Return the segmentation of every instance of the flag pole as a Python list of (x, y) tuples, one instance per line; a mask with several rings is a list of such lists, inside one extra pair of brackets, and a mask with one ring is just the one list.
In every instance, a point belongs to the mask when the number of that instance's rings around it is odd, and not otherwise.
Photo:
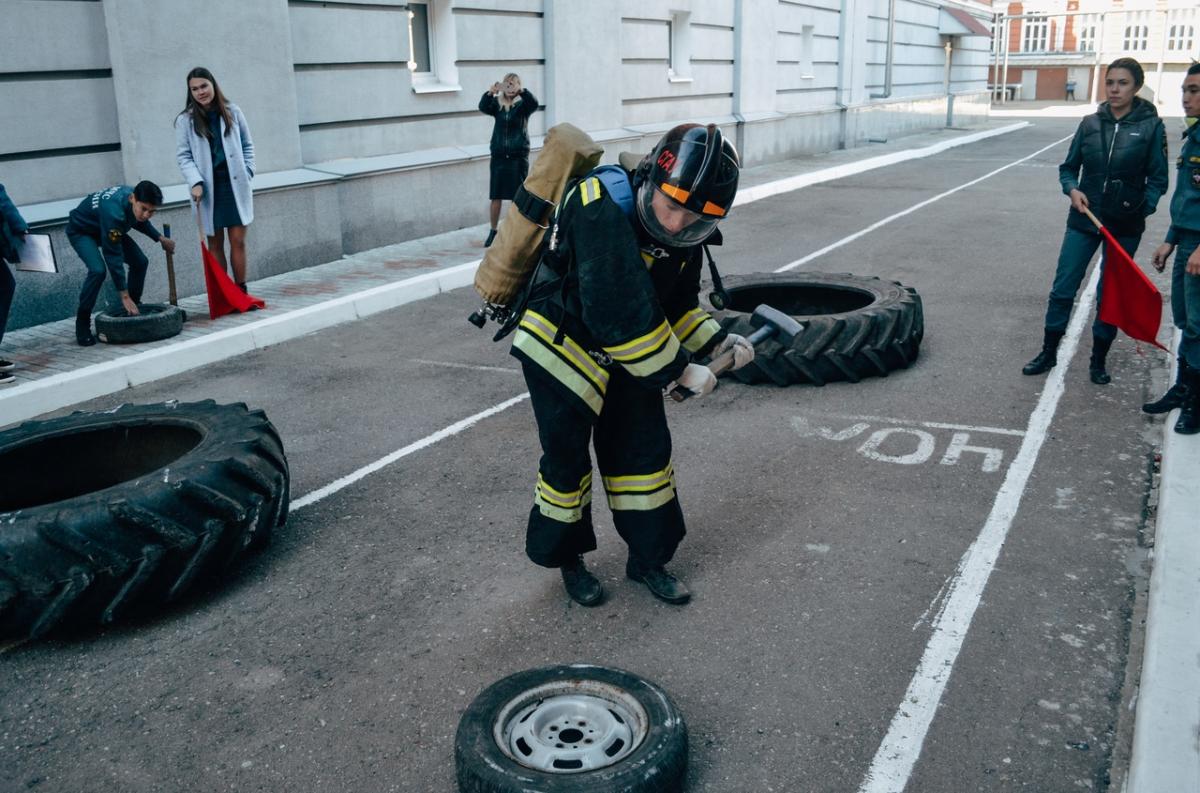
[(1104, 228), (1103, 224), (1099, 221), (1097, 217), (1091, 212), (1089, 208), (1084, 207), (1083, 212), (1093, 223), (1096, 226), (1098, 230), (1103, 230)]

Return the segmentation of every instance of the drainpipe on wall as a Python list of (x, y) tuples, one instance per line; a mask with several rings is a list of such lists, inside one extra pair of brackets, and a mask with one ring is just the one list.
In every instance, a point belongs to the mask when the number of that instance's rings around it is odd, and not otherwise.
[[(742, 82), (743, 56), (742, 37), (745, 31), (735, 30), (734, 40), (733, 69), (733, 80), (734, 92), (732, 105), (733, 115), (736, 121), (735, 136), (735, 147), (739, 153), (744, 153), (745, 123), (745, 118), (742, 112)], [(734, 15), (735, 25), (742, 25), (744, 9), (742, 0), (736, 0), (734, 6)]]
[(894, 55), (896, 8), (896, 0), (889, 0), (887, 45), (884, 78), (884, 89), (882, 93), (870, 95), (876, 99), (890, 97), (892, 92), (892, 78)]
[(853, 0), (843, 0), (840, 4), (837, 64), (837, 88), (835, 105), (839, 112), (838, 150), (847, 149), (848, 115), (849, 105), (848, 100), (851, 94), (852, 64), (848, 63), (848, 58), (852, 56), (853, 50), (849, 43), (849, 38), (852, 34)]
[(947, 37), (944, 45), (945, 55), (944, 78), (944, 88), (947, 99), (947, 106), (946, 127), (949, 128), (953, 127), (953, 111), (954, 99), (951, 80), (952, 74), (953, 40), (951, 37)]

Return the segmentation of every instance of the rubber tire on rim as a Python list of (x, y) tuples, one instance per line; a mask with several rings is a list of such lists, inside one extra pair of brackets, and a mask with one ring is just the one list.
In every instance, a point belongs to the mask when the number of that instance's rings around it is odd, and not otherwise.
[(893, 281), (847, 274), (804, 273), (800, 274), (763, 274), (725, 277), (725, 287), (732, 301), (727, 310), (713, 313), (724, 329), (748, 337), (755, 329), (750, 322), (750, 314), (763, 302), (799, 319), (806, 327), (791, 343), (782, 343), (771, 336), (757, 344), (754, 361), (729, 375), (745, 383), (771, 382), (781, 386), (806, 382), (818, 386), (837, 381), (859, 382), (864, 377), (885, 376), (892, 370), (906, 368), (917, 359), (924, 330), (922, 302), (916, 290)]
[(264, 413), (241, 404), (219, 405), (211, 401), (125, 406), (107, 412), (79, 412), (56, 419), (28, 422), (0, 434), (0, 541), (0, 637), (37, 637), (58, 626), (112, 623), (130, 611), (143, 611), (173, 600), (190, 589), (213, 583), (242, 552), (265, 545), (272, 530), (286, 522), (289, 499), (289, 470), (280, 437)]
[[(686, 725), (680, 712), (657, 685), (625, 671), (590, 665), (548, 667), (522, 671), (496, 682), (481, 693), (469, 706), (460, 720), (455, 741), (455, 756), (458, 785), (462, 793), (522, 793), (536, 790), (545, 793), (663, 793), (681, 791), (686, 775), (688, 747)], [(594, 680), (619, 688), (634, 698), (648, 714), (648, 727), (646, 738), (631, 752), (606, 768), (574, 773), (549, 773), (522, 766), (500, 749), (493, 735), (493, 727), (501, 709), (524, 692), (547, 683), (571, 680)]]
[(139, 305), (139, 315), (99, 313), (95, 317), (96, 337), (102, 342), (113, 344), (123, 344), (153, 341), (172, 337), (180, 333), (186, 317), (184, 310), (169, 304), (155, 304), (147, 303)]

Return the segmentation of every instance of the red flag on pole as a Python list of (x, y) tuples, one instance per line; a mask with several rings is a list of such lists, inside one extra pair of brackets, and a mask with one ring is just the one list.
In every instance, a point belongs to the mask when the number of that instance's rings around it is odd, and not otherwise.
[(1161, 323), (1162, 301), (1160, 292), (1106, 228), (1097, 224), (1105, 242), (1105, 257), (1099, 320), (1116, 326), (1132, 338), (1147, 342), (1165, 350), (1156, 338)]
[(211, 320), (225, 314), (264, 308), (265, 302), (242, 291), (227, 274), (202, 240), (201, 245), (210, 316)]

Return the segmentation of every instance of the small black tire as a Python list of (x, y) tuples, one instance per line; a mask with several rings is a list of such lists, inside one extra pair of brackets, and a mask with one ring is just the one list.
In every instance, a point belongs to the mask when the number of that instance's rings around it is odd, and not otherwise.
[(805, 327), (792, 341), (780, 341), (771, 336), (757, 344), (754, 361), (728, 374), (744, 383), (809, 384), (819, 386), (838, 381), (858, 382), (865, 377), (887, 376), (890, 371), (909, 367), (917, 358), (924, 333), (923, 304), (915, 289), (896, 282), (873, 277), (805, 272), (797, 274), (756, 274), (724, 278), (730, 303), (726, 310), (713, 312), (723, 329), (748, 337), (755, 329), (749, 319), (756, 306), (765, 303), (798, 319)]
[(80, 412), (47, 421), (32, 421), (0, 433), (0, 627), (0, 638), (37, 638), (58, 627), (100, 625), (171, 602), (189, 590), (214, 583), (245, 551), (261, 547), (288, 516), (290, 476), (281, 438), (264, 413), (241, 404), (221, 405), (208, 402), (125, 405), (107, 412)]
[(138, 306), (140, 314), (132, 316), (123, 312), (119, 314), (100, 313), (95, 316), (96, 336), (102, 342), (113, 344), (128, 344), (154, 341), (172, 337), (180, 333), (186, 316), (183, 310), (170, 304), (157, 304), (145, 303)]
[[(455, 757), (458, 786), (462, 793), (660, 793), (681, 792), (686, 776), (688, 751), (687, 728), (682, 715), (661, 688), (647, 680), (621, 670), (589, 665), (543, 667), (519, 672), (490, 685), (469, 706), (460, 720), (455, 741)], [(581, 770), (543, 770), (517, 761), (500, 743), (516, 733), (506, 732), (505, 726), (510, 724), (531, 732), (543, 715), (549, 723), (542, 732), (556, 728), (550, 711), (556, 698), (578, 699), (582, 693), (603, 703), (611, 699), (615, 703), (608, 712), (623, 724), (632, 716), (629, 732), (640, 737), (632, 749), (600, 745), (585, 750), (594, 758), (603, 755), (614, 758), (610, 765)], [(580, 736), (587, 727), (574, 718), (558, 735), (563, 736), (578, 724)], [(591, 724), (585, 708), (581, 721)], [(532, 758), (544, 747), (529, 751)]]

